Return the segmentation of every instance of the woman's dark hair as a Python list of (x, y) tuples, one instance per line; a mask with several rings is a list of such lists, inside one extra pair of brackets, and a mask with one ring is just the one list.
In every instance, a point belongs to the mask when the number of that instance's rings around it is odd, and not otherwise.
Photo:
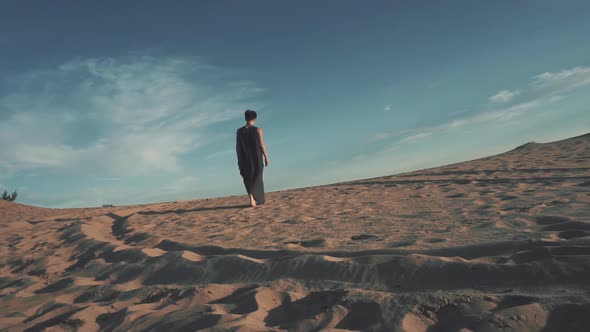
[(245, 113), (245, 121), (250, 121), (257, 118), (257, 115), (255, 111), (250, 110), (246, 110)]

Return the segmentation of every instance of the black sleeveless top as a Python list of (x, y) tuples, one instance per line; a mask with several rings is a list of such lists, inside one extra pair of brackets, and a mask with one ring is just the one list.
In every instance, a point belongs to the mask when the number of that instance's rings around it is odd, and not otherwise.
[(236, 131), (236, 151), (238, 159), (238, 164), (240, 171), (240, 173), (243, 177), (252, 179), (257, 177), (261, 172), (263, 168), (262, 151), (260, 141), (260, 137), (257, 130), (258, 128), (254, 126), (247, 127), (243, 126)]

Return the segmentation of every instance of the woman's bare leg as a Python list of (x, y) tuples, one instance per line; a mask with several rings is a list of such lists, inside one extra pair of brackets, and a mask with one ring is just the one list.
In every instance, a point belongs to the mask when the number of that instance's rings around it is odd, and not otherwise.
[(250, 204), (252, 207), (256, 207), (256, 200), (255, 202), (254, 198), (252, 194), (249, 194)]

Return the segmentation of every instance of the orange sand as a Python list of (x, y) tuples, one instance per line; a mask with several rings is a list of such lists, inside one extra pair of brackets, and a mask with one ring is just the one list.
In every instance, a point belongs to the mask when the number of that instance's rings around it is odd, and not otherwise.
[(590, 134), (547, 144), (529, 144), (506, 153), (472, 161), (408, 173), (307, 188), (267, 193), (267, 204), (249, 209), (246, 196), (105, 208), (48, 209), (0, 201), (0, 331), (36, 330), (193, 331), (201, 329), (243, 331), (383, 330), (388, 331), (582, 331), (590, 327)]

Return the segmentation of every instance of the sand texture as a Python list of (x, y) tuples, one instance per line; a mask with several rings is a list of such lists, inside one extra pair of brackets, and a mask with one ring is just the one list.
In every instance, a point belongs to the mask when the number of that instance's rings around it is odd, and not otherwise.
[(532, 143), (502, 154), (463, 163), (390, 176), (307, 188), (267, 193), (267, 204), (249, 209), (247, 196), (240, 196), (118, 207), (74, 209), (46, 209), (0, 200), (0, 331), (197, 331), (319, 331), (590, 331), (590, 139), (589, 135), (544, 144)]

